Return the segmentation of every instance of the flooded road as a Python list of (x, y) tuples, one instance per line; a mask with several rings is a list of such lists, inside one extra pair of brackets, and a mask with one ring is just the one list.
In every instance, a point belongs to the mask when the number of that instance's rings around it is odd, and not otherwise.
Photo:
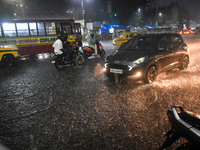
[[(180, 71), (177, 69), (159, 75), (155, 83), (147, 85), (141, 82), (137, 82), (130, 78), (123, 79), (116, 85), (114, 81), (110, 80), (99, 71), (97, 66), (103, 66), (104, 62), (104, 58), (87, 60), (81, 68), (68, 67), (59, 72), (50, 61), (52, 56), (48, 54), (43, 54), (32, 57), (28, 60), (20, 63), (17, 67), (9, 68), (1, 68), (0, 77), (0, 115), (1, 119), (0, 124), (0, 143), (11, 149), (28, 149), (32, 150), (49, 149), (53, 150), (80, 149), (133, 149), (137, 150), (156, 149), (164, 140), (164, 134), (170, 127), (166, 113), (169, 108), (173, 105), (179, 105), (186, 109), (200, 114), (200, 92), (200, 36), (183, 36), (190, 49), (190, 64), (188, 69), (184, 71)], [(102, 42), (107, 54), (113, 52), (116, 47), (113, 47), (111, 42)], [(182, 140), (175, 144), (168, 149), (174, 149)]]

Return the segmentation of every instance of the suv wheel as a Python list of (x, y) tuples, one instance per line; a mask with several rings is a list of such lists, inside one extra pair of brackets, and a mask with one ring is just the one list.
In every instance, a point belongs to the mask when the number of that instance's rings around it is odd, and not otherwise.
[(151, 66), (148, 70), (146, 76), (145, 83), (148, 83), (149, 84), (154, 82), (157, 76), (157, 70), (155, 66)]
[(186, 56), (185, 56), (182, 63), (180, 67), (180, 70), (184, 70), (187, 69), (189, 62), (189, 58)]

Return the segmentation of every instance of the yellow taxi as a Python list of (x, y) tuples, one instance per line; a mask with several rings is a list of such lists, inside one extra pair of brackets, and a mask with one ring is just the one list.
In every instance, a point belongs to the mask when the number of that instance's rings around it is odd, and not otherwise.
[(119, 38), (117, 38), (113, 39), (113, 45), (120, 46), (121, 46), (122, 43), (125, 43), (134, 36), (138, 35), (139, 34), (141, 33), (139, 32), (127, 32), (119, 36)]
[(18, 48), (14, 45), (0, 45), (0, 59), (1, 65), (6, 66), (13, 66), (17, 59), (19, 59), (20, 55), (19, 54)]

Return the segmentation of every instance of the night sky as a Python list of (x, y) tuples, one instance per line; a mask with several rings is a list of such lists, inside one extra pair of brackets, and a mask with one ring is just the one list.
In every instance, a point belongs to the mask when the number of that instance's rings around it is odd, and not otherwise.
[[(61, 0), (57, 1), (53, 0), (49, 0), (47, 4), (46, 2), (48, 1), (44, 0), (0, 0), (0, 4), (5, 7), (0, 7), (0, 15), (5, 14), (3, 15), (8, 16), (10, 11), (12, 15), (13, 13), (13, 9), (16, 9), (16, 7), (13, 8), (8, 6), (12, 3), (15, 4), (24, 2), (24, 6), (28, 5), (28, 8), (25, 13), (30, 14), (35, 14), (39, 15), (46, 14), (55, 14), (54, 12), (58, 13), (64, 10), (64, 13), (61, 14), (65, 14), (66, 10), (64, 9), (68, 9), (70, 0)], [(112, 10), (114, 14), (116, 13), (119, 18), (120, 18), (122, 22), (125, 22), (125, 24), (129, 24), (126, 20), (132, 16), (134, 12), (136, 12), (139, 7), (143, 6), (145, 0), (111, 0), (113, 5)], [(197, 23), (200, 23), (200, 0), (158, 0), (158, 5), (161, 6), (169, 6), (171, 2), (172, 3), (175, 2), (179, 2), (180, 6), (184, 7), (189, 11), (191, 16), (195, 16), (193, 18), (199, 19)], [(98, 1), (99, 0), (84, 0), (85, 4), (85, 8), (87, 5), (88, 7), (87, 8), (91, 9), (94, 7), (89, 6), (88, 5)]]

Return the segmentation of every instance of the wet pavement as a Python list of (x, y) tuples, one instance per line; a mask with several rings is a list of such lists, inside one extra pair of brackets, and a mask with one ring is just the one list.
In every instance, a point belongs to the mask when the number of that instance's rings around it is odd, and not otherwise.
[[(186, 109), (200, 114), (199, 104), (200, 92), (199, 94), (200, 84), (200, 61), (198, 57), (200, 54), (200, 37), (196, 36), (183, 36), (190, 49), (191, 55), (191, 60), (189, 68), (185, 71), (180, 71), (177, 69), (159, 75), (155, 83), (148, 85), (141, 82), (137, 82), (130, 78), (120, 80), (118, 84), (108, 78), (98, 71), (99, 66), (103, 66), (104, 58), (87, 60), (84, 65), (80, 68), (67, 67), (61, 71), (57, 70), (50, 62), (52, 56), (48, 54), (43, 54), (32, 57), (28, 60), (21, 62), (17, 66), (10, 68), (0, 68), (0, 115), (1, 119), (0, 124), (0, 143), (11, 149), (44, 150), (49, 149), (53, 150), (80, 149), (94, 150), (95, 149), (114, 149), (132, 149), (137, 150), (156, 149), (164, 140), (164, 134), (170, 127), (167, 118), (166, 112), (173, 105), (179, 105)], [(110, 53), (115, 49), (110, 42), (102, 42), (107, 54)], [(169, 149), (172, 149), (184, 140), (181, 140)]]

